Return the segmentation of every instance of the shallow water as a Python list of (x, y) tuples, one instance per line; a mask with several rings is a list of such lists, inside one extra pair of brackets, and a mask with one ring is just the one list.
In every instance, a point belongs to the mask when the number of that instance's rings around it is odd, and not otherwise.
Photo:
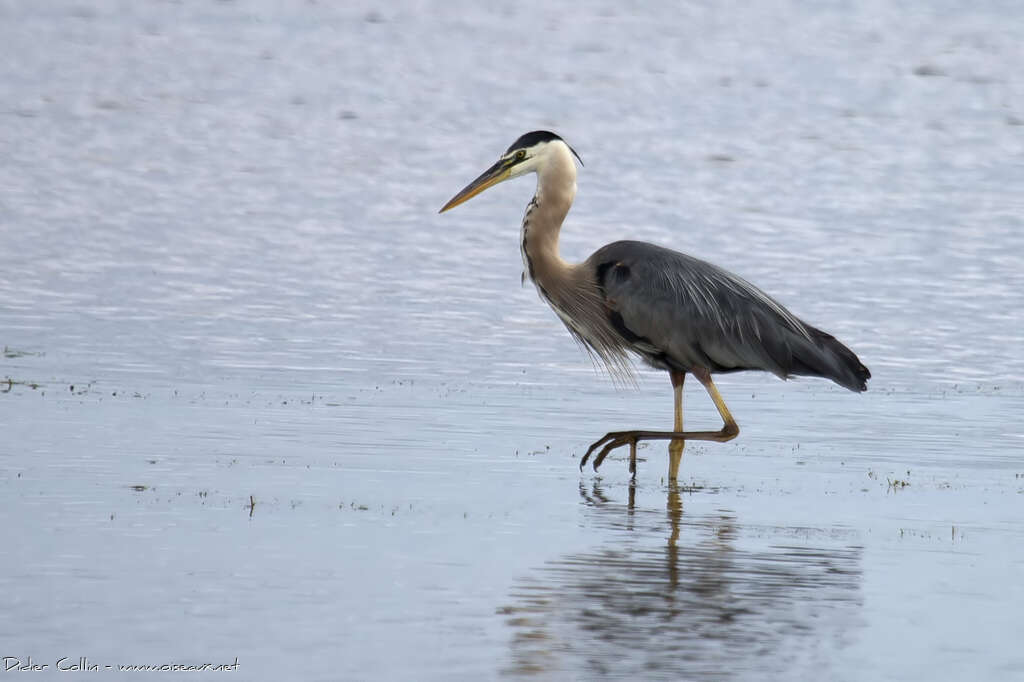
[[(269, 3), (141, 4), (0, 3), (0, 33), (9, 55), (0, 65), (0, 425), (0, 545), (0, 657), (54, 667), (88, 657), (90, 665), (239, 663), (241, 679), (991, 679), (1024, 679), (1018, 634), (1024, 627), (1024, 426), (1024, 76), (1024, 15), (1015, 3), (900, 9), (883, 2), (825, 6), (781, 2), (740, 9), (661, 3), (630, 14), (611, 3), (584, 11), (527, 1), (513, 7)], [(532, 188), (528, 179), (497, 188), (440, 217), (435, 211), (522, 132), (543, 126), (561, 132), (585, 160), (562, 251), (573, 260), (618, 237), (651, 240), (715, 261), (748, 278), (856, 350), (875, 376), (858, 397), (826, 382), (731, 374), (719, 383), (744, 432), (728, 445), (688, 444), (678, 490), (665, 486), (665, 444), (643, 448), (635, 486), (618, 452), (595, 474), (576, 467), (589, 442), (610, 429), (669, 427), (672, 395), (664, 375), (641, 370), (639, 389), (617, 388), (594, 369), (529, 286), (519, 287), (518, 223)], [(714, 426), (715, 410), (694, 384), (687, 389), (687, 424)]]

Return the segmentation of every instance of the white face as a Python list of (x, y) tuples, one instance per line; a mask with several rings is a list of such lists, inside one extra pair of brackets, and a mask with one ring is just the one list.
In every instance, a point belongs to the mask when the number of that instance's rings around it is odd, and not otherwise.
[(529, 147), (514, 148), (506, 152), (489, 168), (442, 207), (441, 213), (465, 202), (489, 188), (505, 180), (521, 176), (534, 171), (539, 175), (554, 172), (562, 179), (567, 179), (572, 185), (574, 194), (576, 173), (573, 159), (574, 153), (566, 143), (559, 139), (542, 140)]
[(575, 179), (575, 165), (578, 160), (582, 166), (582, 161), (573, 149), (561, 139), (553, 139), (539, 142), (531, 147), (512, 150), (501, 157), (499, 163), (512, 161), (513, 165), (508, 167), (510, 179), (531, 172), (540, 172), (545, 168), (553, 169), (558, 168), (568, 172)]
[(565, 146), (562, 142), (556, 140), (541, 142), (526, 149), (515, 150), (503, 156), (502, 160), (510, 160), (514, 162), (510, 169), (510, 179), (535, 171), (544, 164), (548, 156), (553, 152), (552, 148), (557, 144)]

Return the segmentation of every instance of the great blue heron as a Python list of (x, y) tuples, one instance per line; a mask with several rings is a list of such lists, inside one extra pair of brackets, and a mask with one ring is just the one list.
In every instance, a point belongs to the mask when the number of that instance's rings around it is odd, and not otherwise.
[[(639, 241), (618, 241), (600, 248), (581, 264), (571, 264), (559, 257), (558, 234), (576, 193), (576, 153), (558, 134), (536, 130), (518, 138), (497, 161), (441, 208), (443, 213), (504, 180), (535, 171), (538, 187), (524, 214), (520, 241), (525, 273), (579, 343), (603, 362), (613, 376), (630, 376), (632, 368), (627, 353), (635, 353), (649, 365), (669, 372), (674, 390), (674, 431), (612, 431), (592, 444), (580, 462), (581, 470), (591, 454), (600, 447), (593, 464), (595, 471), (610, 451), (623, 445), (630, 445), (630, 471), (635, 475), (638, 440), (670, 440), (669, 481), (676, 480), (685, 440), (730, 441), (740, 432), (710, 375), (743, 370), (766, 370), (784, 379), (794, 374), (825, 377), (850, 390), (865, 391), (870, 372), (849, 349), (832, 336), (801, 321), (778, 302), (743, 279), (712, 264), (666, 248)], [(692, 373), (708, 392), (724, 421), (720, 431), (683, 431), (682, 390), (686, 373)]]

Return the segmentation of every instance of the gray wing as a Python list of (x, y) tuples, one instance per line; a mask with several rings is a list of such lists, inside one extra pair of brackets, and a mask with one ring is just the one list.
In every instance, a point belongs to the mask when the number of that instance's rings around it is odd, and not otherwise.
[(852, 390), (865, 390), (865, 380), (871, 375), (850, 350), (829, 335), (803, 322), (775, 300), (745, 280), (707, 262), (644, 242), (620, 241), (601, 248), (586, 261), (603, 293), (612, 323), (634, 351), (655, 367), (685, 371), (694, 367), (704, 367), (716, 373), (751, 369), (769, 371), (783, 378), (795, 373), (827, 377)]

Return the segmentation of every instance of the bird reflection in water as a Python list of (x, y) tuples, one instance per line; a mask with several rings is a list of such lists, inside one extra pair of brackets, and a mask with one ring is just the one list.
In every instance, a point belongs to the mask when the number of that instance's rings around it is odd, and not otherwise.
[(827, 673), (831, 653), (852, 637), (859, 624), (862, 549), (848, 530), (743, 525), (727, 509), (703, 516), (683, 516), (683, 489), (670, 485), (666, 509), (638, 507), (636, 485), (627, 488), (627, 502), (616, 502), (597, 481), (589, 489), (581, 483), (580, 493), (587, 525), (608, 538), (599, 548), (554, 559), (514, 587), (511, 604), (500, 609), (512, 631), (510, 676), (620, 677), (718, 680), (768, 676), (796, 671)]

